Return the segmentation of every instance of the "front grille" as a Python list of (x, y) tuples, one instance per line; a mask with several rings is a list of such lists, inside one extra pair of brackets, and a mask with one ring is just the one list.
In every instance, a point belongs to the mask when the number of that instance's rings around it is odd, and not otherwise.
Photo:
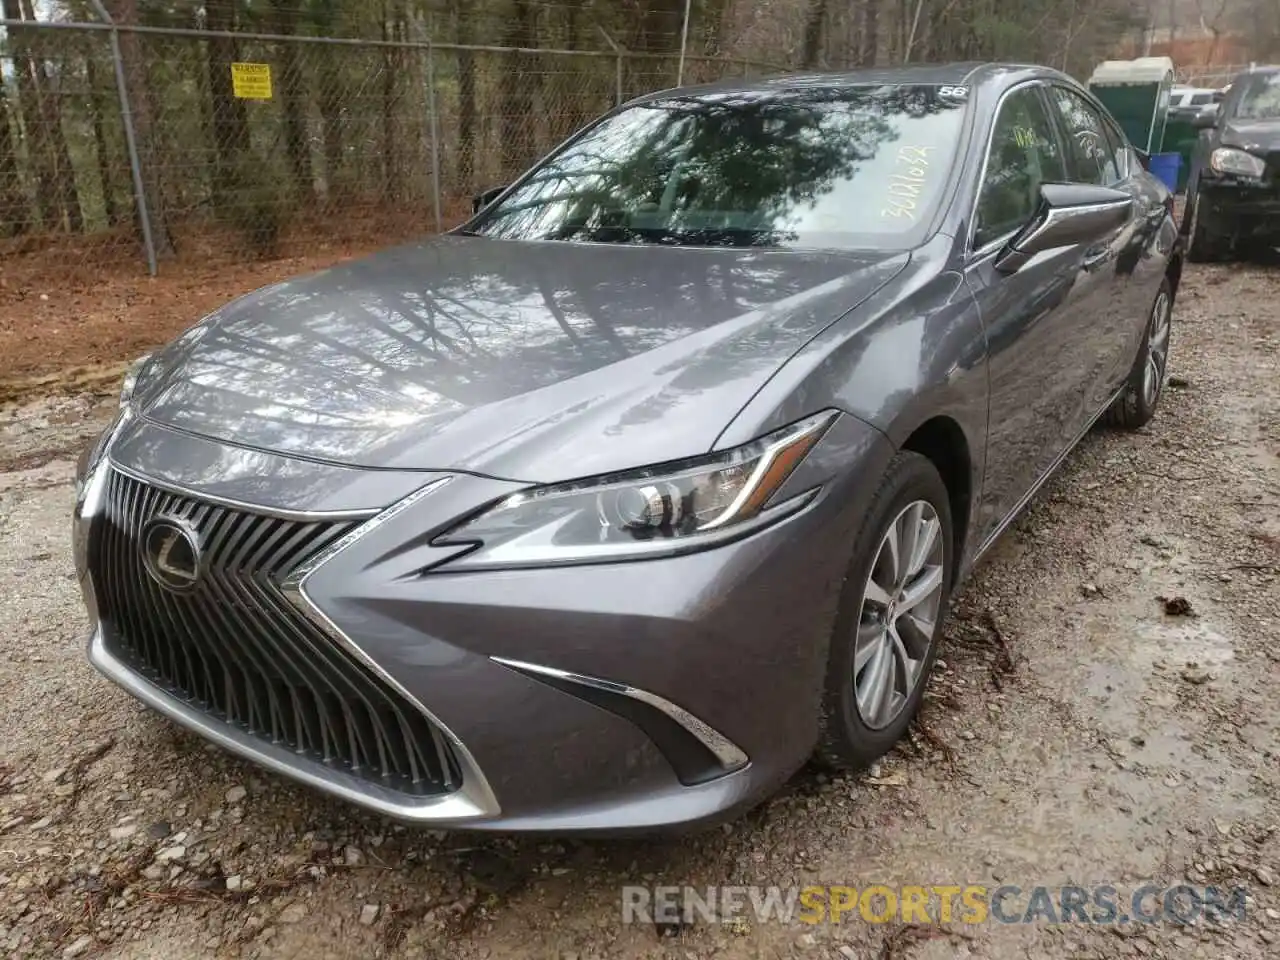
[[(344, 650), (291, 603), (279, 587), (288, 574), (353, 530), (359, 522), (303, 522), (248, 512), (177, 495), (111, 470), (107, 478), (105, 504), (90, 541), (91, 565), (108, 650), (131, 668), (187, 705), (310, 760), (415, 797), (439, 795), (459, 788), (461, 777), (455, 755), (441, 730), (376, 674)], [(157, 583), (146, 568), (143, 552), (143, 529), (155, 517), (171, 518), (195, 533), (205, 562), (194, 588), (177, 594)]]

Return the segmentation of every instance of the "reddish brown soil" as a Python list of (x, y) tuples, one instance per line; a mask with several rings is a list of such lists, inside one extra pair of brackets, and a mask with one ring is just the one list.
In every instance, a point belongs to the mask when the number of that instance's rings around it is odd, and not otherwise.
[(47, 258), (23, 258), (15, 264), (5, 264), (0, 277), (0, 402), (58, 388), (57, 380), (80, 384), (93, 368), (115, 366), (167, 340), (221, 304), (242, 293), (289, 276), (315, 270), (353, 255), (343, 250), (323, 256), (300, 257), (237, 265), (168, 264), (159, 277), (147, 277), (145, 269), (129, 266), (69, 269), (48, 264)]
[[(113, 384), (129, 360), (166, 341), (220, 305), (245, 292), (296, 275), (308, 273), (423, 233), (430, 218), (420, 210), (389, 211), (363, 205), (327, 222), (296, 222), (279, 240), (280, 257), (254, 261), (242, 233), (225, 227), (185, 226), (177, 235), (178, 258), (161, 261), (158, 277), (149, 277), (136, 240), (128, 230), (89, 237), (28, 237), (0, 243), (0, 405), (44, 393), (80, 391)], [(453, 203), (446, 210), (445, 226), (462, 221), (466, 205)]]

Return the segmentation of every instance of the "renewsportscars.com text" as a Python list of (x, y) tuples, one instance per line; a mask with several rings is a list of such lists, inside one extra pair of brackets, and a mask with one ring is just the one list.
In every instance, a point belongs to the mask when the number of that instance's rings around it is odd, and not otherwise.
[(1107, 925), (1162, 922), (1189, 924), (1209, 916), (1244, 919), (1248, 891), (1241, 888), (1142, 885), (1126, 892), (1112, 885), (1084, 886), (951, 885), (769, 887), (749, 886), (694, 887), (690, 886), (623, 886), (621, 901), (623, 922), (670, 924), (761, 922), (817, 924), (849, 922), (923, 924), (953, 923), (1054, 924)]

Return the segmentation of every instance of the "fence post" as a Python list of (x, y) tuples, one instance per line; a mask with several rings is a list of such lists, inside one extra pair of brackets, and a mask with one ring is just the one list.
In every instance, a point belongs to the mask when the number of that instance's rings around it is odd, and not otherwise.
[(676, 87), (683, 86), (685, 61), (687, 52), (689, 27), (691, 16), (692, 0), (685, 0), (679, 57), (677, 69)]
[(439, 130), (435, 75), (434, 43), (431, 18), (428, 14), (427, 31), (427, 92), (431, 141), (431, 163), (433, 190), (433, 208), (436, 234), (442, 233), (442, 194), (440, 180)]
[(146, 191), (137, 144), (117, 26), (100, 0), (90, 0), (95, 12), (109, 27), (109, 38), (126, 145), (129, 158), (138, 214), (144, 243), (149, 273), (153, 277), (157, 275), (157, 258), (147, 202)]

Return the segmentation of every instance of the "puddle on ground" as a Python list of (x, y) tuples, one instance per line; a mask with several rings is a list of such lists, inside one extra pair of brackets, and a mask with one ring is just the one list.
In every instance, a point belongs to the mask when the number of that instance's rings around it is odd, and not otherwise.
[(1187, 620), (1179, 618), (1140, 625), (1137, 633), (1138, 641), (1133, 648), (1133, 658), (1141, 664), (1150, 665), (1160, 661), (1172, 664), (1196, 663), (1206, 666), (1221, 666), (1234, 659), (1234, 649), (1229, 639), (1200, 620)]
[(1176, 699), (1167, 690), (1151, 689), (1149, 682), (1153, 674), (1174, 673), (1192, 664), (1214, 676), (1230, 665), (1234, 659), (1234, 648), (1229, 638), (1202, 620), (1178, 618), (1132, 622), (1122, 631), (1111, 618), (1090, 618), (1084, 628), (1089, 654), (1081, 664), (1084, 690), (1095, 701), (1107, 703), (1109, 712), (1121, 719), (1136, 720), (1141, 703), (1157, 706), (1171, 707)]
[(1174, 618), (1168, 617), (1160, 620), (1134, 623), (1120, 630), (1112, 619), (1091, 619), (1085, 626), (1085, 632), (1092, 648), (1099, 653), (1105, 652), (1115, 655), (1109, 666), (1106, 662), (1094, 664), (1103, 672), (1113, 671), (1118, 677), (1135, 669), (1145, 672), (1159, 664), (1177, 668), (1191, 662), (1209, 668), (1224, 666), (1234, 660), (1234, 647), (1229, 638), (1200, 619)]
[[(1172, 711), (1182, 694), (1178, 687), (1185, 669), (1215, 678), (1231, 668), (1236, 655), (1230, 638), (1202, 619), (1163, 617), (1159, 619), (1129, 620), (1122, 630), (1113, 617), (1091, 617), (1084, 625), (1086, 655), (1079, 667), (1083, 690), (1091, 707), (1091, 719), (1112, 736), (1121, 758), (1149, 769), (1172, 775), (1175, 779), (1210, 776), (1214, 765), (1195, 750), (1196, 732)], [(1174, 683), (1158, 682), (1161, 677)]]

